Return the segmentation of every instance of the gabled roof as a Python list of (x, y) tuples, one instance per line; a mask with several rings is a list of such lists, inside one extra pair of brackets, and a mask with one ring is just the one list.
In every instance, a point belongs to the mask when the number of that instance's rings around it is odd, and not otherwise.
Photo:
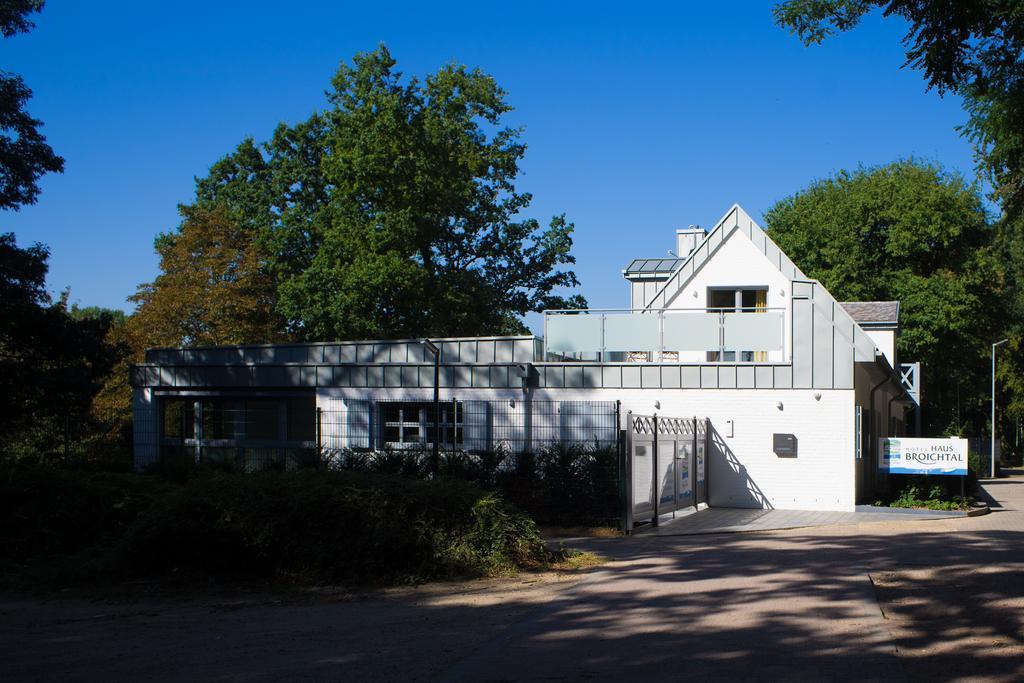
[(853, 319), (857, 323), (861, 325), (898, 325), (899, 313), (899, 301), (870, 301), (868, 302), (841, 302), (841, 305)]
[(646, 276), (655, 275), (670, 275), (686, 259), (678, 258), (673, 258), (663, 259), (655, 258), (653, 259), (635, 259), (629, 263), (622, 273), (627, 276), (634, 275)]

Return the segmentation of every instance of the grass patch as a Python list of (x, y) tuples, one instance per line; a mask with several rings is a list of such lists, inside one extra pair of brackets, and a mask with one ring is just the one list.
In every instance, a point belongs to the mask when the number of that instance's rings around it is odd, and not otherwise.
[(564, 550), (561, 555), (551, 563), (551, 568), (557, 571), (568, 572), (576, 572), (587, 571), (601, 565), (606, 564), (609, 560), (605, 557), (593, 552), (585, 551)]

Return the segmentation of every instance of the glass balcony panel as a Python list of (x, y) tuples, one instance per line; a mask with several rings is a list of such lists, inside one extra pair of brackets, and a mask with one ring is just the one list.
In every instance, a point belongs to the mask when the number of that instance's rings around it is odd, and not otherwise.
[(695, 312), (691, 313), (665, 311), (664, 319), (664, 349), (675, 351), (717, 351), (720, 347), (720, 313)]
[(778, 351), (783, 348), (782, 329), (782, 312), (728, 312), (724, 314), (724, 326), (725, 348), (740, 351)]
[(601, 315), (570, 314), (548, 316), (546, 329), (548, 350), (555, 352), (599, 352), (601, 348), (601, 331), (602, 319)]
[(656, 313), (638, 314), (608, 314), (605, 318), (605, 336), (604, 341), (606, 351), (656, 351), (659, 347), (660, 338), (658, 317)]

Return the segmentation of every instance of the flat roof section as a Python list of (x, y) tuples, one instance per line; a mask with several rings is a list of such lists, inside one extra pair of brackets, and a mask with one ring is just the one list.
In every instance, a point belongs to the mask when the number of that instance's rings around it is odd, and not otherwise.
[(625, 275), (640, 275), (669, 274), (673, 272), (685, 259), (676, 258), (635, 259), (631, 261), (623, 271)]

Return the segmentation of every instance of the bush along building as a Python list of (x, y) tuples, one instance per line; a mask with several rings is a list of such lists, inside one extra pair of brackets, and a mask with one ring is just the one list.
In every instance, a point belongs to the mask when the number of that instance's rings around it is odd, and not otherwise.
[[(148, 350), (145, 362), (133, 367), (135, 463), (139, 469), (173, 455), (250, 470), (272, 465), (287, 468), (368, 453), (410, 448), (479, 457), (497, 453), (535, 453), (553, 445), (620, 449), (633, 502), (656, 489), (660, 500), (670, 478), (674, 500), (716, 506), (791, 509), (851, 510), (883, 484), (877, 469), (879, 437), (906, 434), (906, 419), (917, 405), (919, 368), (897, 358), (898, 302), (838, 303), (820, 283), (807, 277), (739, 206), (733, 206), (712, 230), (678, 229), (674, 258), (635, 259), (622, 271), (632, 293), (630, 309), (545, 311), (543, 336), (357, 341), (327, 343)], [(661, 452), (661, 465), (635, 459), (644, 449), (629, 449), (639, 416), (661, 416), (661, 430), (677, 428), (702, 439), (699, 448)], [(692, 470), (701, 492), (682, 494)], [(666, 475), (665, 461), (678, 467)]]

